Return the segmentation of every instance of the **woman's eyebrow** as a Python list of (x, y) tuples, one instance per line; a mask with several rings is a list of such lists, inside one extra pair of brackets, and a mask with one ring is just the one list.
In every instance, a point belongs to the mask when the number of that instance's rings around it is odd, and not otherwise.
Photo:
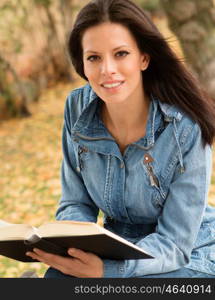
[[(118, 50), (120, 48), (124, 47), (128, 47), (128, 45), (121, 45), (113, 49), (113, 51)], [(92, 50), (87, 50), (83, 52), (86, 53), (100, 53)]]

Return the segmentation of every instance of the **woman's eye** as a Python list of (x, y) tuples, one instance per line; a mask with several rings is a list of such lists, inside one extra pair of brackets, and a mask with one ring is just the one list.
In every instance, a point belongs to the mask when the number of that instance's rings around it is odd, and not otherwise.
[(90, 56), (86, 59), (92, 62), (98, 59), (98, 56), (94, 55)]
[(126, 51), (120, 51), (116, 53), (116, 56), (121, 57), (122, 57), (126, 56), (130, 53)]

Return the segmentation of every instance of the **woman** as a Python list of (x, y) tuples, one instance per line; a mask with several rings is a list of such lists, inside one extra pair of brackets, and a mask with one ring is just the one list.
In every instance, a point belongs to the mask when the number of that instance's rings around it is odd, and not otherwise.
[(123, 260), (119, 261), (102, 259), (91, 253), (87, 253), (78, 249), (70, 249), (69, 253), (74, 258), (65, 258), (36, 250), (27, 254), (51, 266), (44, 277), (215, 277), (215, 209), (207, 205), (207, 197), (211, 174), (212, 160), (211, 146), (215, 135), (214, 119), (215, 115), (214, 104), (200, 89), (195, 81), (172, 51), (162, 36), (144, 12), (131, 1), (115, 0), (95, 0), (86, 5), (78, 15), (69, 39), (69, 52), (74, 66), (78, 74), (88, 81), (88, 84), (71, 92), (66, 102), (63, 135), (62, 196), (56, 215), (57, 219), (62, 220), (96, 221), (99, 209), (103, 210), (105, 227), (143, 248), (155, 258), (144, 260)]

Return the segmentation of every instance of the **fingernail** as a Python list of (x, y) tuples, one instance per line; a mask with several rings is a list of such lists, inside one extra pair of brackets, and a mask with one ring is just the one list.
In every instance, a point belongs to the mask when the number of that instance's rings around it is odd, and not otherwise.
[(70, 248), (69, 250), (69, 254), (73, 254), (75, 251), (75, 249), (74, 248)]

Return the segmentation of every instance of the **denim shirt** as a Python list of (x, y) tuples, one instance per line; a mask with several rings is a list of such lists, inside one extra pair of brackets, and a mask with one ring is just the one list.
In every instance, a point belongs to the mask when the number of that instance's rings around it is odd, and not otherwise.
[(116, 142), (102, 122), (100, 116), (101, 99), (95, 94), (90, 85), (86, 85), (74, 90), (68, 96), (65, 107), (64, 123), (62, 141), (64, 157), (62, 163), (61, 175), (62, 185), (62, 196), (56, 214), (57, 220), (97, 221), (99, 209), (104, 213), (104, 227), (132, 242), (145, 250), (155, 258), (151, 259), (127, 260), (119, 260), (103, 259), (104, 265), (104, 277), (136, 277), (173, 271), (185, 266), (189, 268), (215, 275), (215, 209), (207, 204), (207, 199), (211, 176), (212, 162), (212, 150), (209, 145), (203, 146), (200, 126), (178, 108), (161, 102), (152, 95), (151, 99), (145, 136), (137, 141), (128, 145), (126, 149), (122, 155)]

